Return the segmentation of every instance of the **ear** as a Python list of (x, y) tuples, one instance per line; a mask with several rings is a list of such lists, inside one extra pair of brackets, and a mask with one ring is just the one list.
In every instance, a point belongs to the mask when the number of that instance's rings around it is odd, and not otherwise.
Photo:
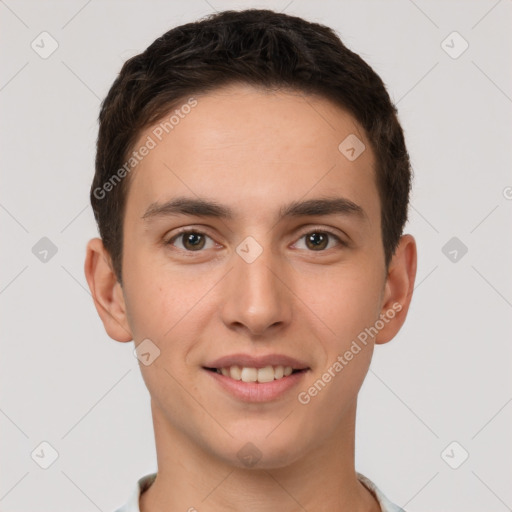
[(131, 341), (133, 337), (127, 320), (126, 309), (122, 288), (117, 279), (114, 272), (110, 256), (104, 247), (101, 238), (95, 238), (88, 241), (86, 252), (86, 258), (84, 268), (86, 278), (93, 298), (96, 309), (102, 321), (107, 334), (116, 341), (125, 342)]
[(390, 263), (383, 295), (383, 305), (381, 310), (380, 317), (383, 320), (384, 326), (378, 333), (375, 338), (375, 344), (383, 344), (388, 342), (395, 337), (405, 321), (413, 293), (417, 267), (417, 252), (415, 239), (410, 235), (403, 235), (400, 239), (399, 244), (394, 254)]

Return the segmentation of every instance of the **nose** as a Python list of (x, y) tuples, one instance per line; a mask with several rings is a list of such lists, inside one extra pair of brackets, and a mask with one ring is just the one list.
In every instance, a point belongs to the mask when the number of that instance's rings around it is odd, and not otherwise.
[(292, 314), (293, 294), (284, 271), (285, 264), (278, 261), (277, 256), (273, 255), (270, 249), (264, 249), (262, 253), (252, 262), (247, 261), (236, 253), (233, 256), (233, 268), (228, 274), (224, 292), (225, 296), (221, 310), (222, 320), (228, 328), (241, 331), (246, 330), (248, 335), (255, 336), (265, 335), (270, 329), (282, 328), (289, 324)]

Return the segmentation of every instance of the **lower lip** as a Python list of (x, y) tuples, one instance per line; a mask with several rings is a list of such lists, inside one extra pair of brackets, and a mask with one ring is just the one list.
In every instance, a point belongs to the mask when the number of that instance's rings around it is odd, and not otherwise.
[(279, 398), (296, 386), (301, 382), (308, 370), (293, 373), (286, 377), (265, 383), (239, 381), (210, 370), (203, 370), (208, 373), (221, 387), (235, 397), (243, 401), (260, 403), (273, 401)]

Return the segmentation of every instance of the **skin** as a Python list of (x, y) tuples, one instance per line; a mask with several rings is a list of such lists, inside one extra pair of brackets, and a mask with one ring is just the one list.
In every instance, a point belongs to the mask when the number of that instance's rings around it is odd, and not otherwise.
[[(243, 85), (232, 85), (197, 97), (198, 105), (143, 159), (131, 176), (124, 223), (123, 287), (116, 280), (109, 256), (98, 237), (88, 243), (84, 272), (108, 336), (120, 342), (151, 340), (162, 351), (150, 366), (139, 365), (150, 394), (158, 462), (158, 477), (140, 499), (141, 512), (168, 510), (229, 511), (328, 511), (375, 512), (381, 509), (372, 494), (357, 480), (354, 465), (354, 445), (357, 396), (370, 364), (374, 345), (386, 343), (396, 335), (405, 320), (412, 295), (416, 271), (416, 245), (413, 237), (404, 234), (387, 270), (381, 236), (380, 205), (375, 179), (375, 158), (362, 128), (350, 115), (326, 99), (288, 91), (272, 92)], [(297, 387), (272, 402), (255, 404), (240, 401), (223, 391), (202, 367), (208, 361), (233, 353), (287, 355), (305, 361), (310, 368)], [(146, 221), (141, 218), (150, 204), (179, 196), (206, 198), (234, 209), (233, 220), (186, 215), (161, 217)], [(399, 303), (401, 309), (307, 405), (300, 404), (296, 394), (309, 388), (343, 354), (362, 331)], [(335, 214), (275, 220), (280, 207), (294, 201), (335, 196), (347, 198), (364, 209), (364, 216)], [(365, 143), (367, 149), (352, 163), (337, 148), (350, 133)], [(235, 250), (248, 235), (256, 239), (264, 252), (249, 264)], [(181, 227), (189, 227), (207, 235), (198, 251), (181, 237), (166, 245)], [(255, 467), (248, 468), (236, 453), (250, 441), (262, 455)], [(347, 246), (330, 237), (320, 249), (307, 242), (306, 234), (327, 232), (340, 236)], [(152, 126), (140, 134), (138, 148), (152, 132)]]

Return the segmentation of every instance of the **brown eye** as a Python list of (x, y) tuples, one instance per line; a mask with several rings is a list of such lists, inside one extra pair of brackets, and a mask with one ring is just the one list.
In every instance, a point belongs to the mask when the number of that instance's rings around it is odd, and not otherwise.
[(346, 246), (346, 243), (333, 233), (326, 231), (316, 230), (318, 231), (311, 231), (301, 236), (300, 240), (304, 239), (305, 241), (304, 245), (307, 250), (317, 252), (321, 252), (332, 247), (331, 241), (335, 241), (334, 247), (335, 245), (343, 247)]
[[(165, 245), (172, 245), (176, 247), (185, 251), (192, 252), (198, 252), (205, 248), (207, 239), (212, 239), (205, 234), (198, 231), (188, 230), (190, 231), (184, 231), (171, 238)], [(181, 241), (181, 247), (177, 244), (174, 243), (180, 241)]]
[(328, 235), (324, 233), (319, 232), (316, 232), (305, 235), (306, 243), (307, 247), (313, 250), (324, 250), (328, 243)]
[(182, 237), (184, 247), (188, 250), (196, 250), (201, 249), (205, 246), (205, 241), (203, 235), (198, 233), (186, 233), (181, 235)]

